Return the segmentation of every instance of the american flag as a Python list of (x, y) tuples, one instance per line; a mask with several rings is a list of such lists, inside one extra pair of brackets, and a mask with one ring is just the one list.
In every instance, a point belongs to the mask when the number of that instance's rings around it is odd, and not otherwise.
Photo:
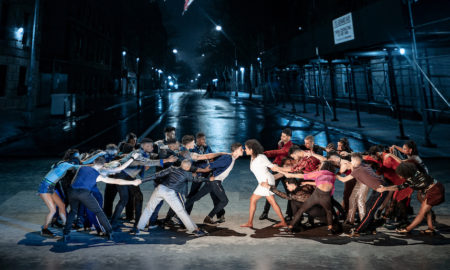
[(184, 15), (184, 14), (188, 9), (190, 5), (191, 5), (194, 0), (185, 0), (184, 9), (182, 15)]

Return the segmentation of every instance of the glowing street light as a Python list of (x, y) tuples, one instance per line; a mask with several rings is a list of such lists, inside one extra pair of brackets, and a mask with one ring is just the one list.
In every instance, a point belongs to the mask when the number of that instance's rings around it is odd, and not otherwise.
[(218, 24), (215, 28), (216, 31), (222, 31), (222, 27), (219, 25)]
[(178, 51), (177, 49), (173, 49), (172, 51), (175, 55), (176, 53), (177, 55)]
[(405, 53), (405, 49), (404, 48), (400, 48), (399, 52), (400, 52), (401, 55), (404, 55)]
[(127, 52), (126, 54), (126, 51), (123, 51), (122, 54), (124, 56), (126, 56)]
[(24, 28), (22, 27), (21, 27), (17, 29), (15, 33), (16, 38), (18, 41), (22, 41), (24, 32)]
[(244, 67), (241, 67), (240, 70), (242, 73), (246, 70), (245, 69)]

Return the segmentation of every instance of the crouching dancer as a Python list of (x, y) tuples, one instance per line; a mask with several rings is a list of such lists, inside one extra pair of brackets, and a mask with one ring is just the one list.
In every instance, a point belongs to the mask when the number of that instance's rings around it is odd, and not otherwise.
[(301, 220), (303, 213), (312, 208), (313, 206), (318, 205), (322, 206), (325, 211), (327, 219), (328, 229), (330, 233), (334, 234), (333, 225), (333, 209), (331, 196), (333, 195), (335, 187), (334, 186), (336, 177), (334, 173), (335, 168), (333, 164), (329, 161), (324, 161), (321, 166), (320, 171), (303, 174), (296, 174), (284, 173), (285, 176), (289, 178), (302, 178), (306, 180), (314, 180), (314, 182), (304, 182), (304, 184), (312, 185), (316, 186), (316, 188), (310, 197), (303, 204), (300, 208), (294, 215), (293, 219), (289, 228), (291, 229)]
[(200, 230), (190, 217), (177, 195), (179, 193), (185, 193), (187, 188), (187, 181), (200, 182), (204, 182), (209, 181), (209, 179), (195, 176), (189, 171), (191, 167), (191, 162), (188, 160), (183, 160), (180, 167), (170, 167), (143, 179), (143, 182), (160, 179), (161, 183), (156, 187), (150, 199), (142, 213), (136, 228), (133, 229), (132, 233), (139, 235), (144, 233), (142, 232), (159, 203), (163, 200), (167, 202), (172, 209), (181, 220), (188, 231), (193, 233), (197, 236), (203, 236), (207, 233), (201, 230)]
[[(69, 189), (69, 202), (71, 210), (68, 216), (66, 224), (63, 231), (63, 241), (66, 242), (69, 240), (69, 235), (72, 225), (72, 223), (78, 211), (80, 204), (83, 204), (85, 207), (96, 215), (100, 224), (106, 232), (108, 239), (112, 241), (112, 228), (105, 214), (95, 198), (92, 194), (93, 190), (97, 189), (97, 185), (96, 183), (100, 181), (111, 184), (124, 185), (133, 185), (138, 186), (141, 182), (141, 180), (128, 181), (128, 180), (109, 178), (101, 175), (105, 161), (104, 157), (98, 157), (94, 162), (92, 167), (83, 167), (79, 169)], [(134, 160), (134, 156), (130, 158)]]

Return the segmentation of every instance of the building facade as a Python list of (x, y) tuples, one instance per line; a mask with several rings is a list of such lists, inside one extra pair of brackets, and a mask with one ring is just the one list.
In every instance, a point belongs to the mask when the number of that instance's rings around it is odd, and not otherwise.
[[(34, 10), (34, 0), (20, 0), (16, 1), (6, 0), (0, 1), (0, 107), (6, 109), (13, 108), (23, 110), (26, 108), (27, 98), (27, 82), (30, 59), (31, 44)], [(36, 50), (39, 51), (39, 45)]]

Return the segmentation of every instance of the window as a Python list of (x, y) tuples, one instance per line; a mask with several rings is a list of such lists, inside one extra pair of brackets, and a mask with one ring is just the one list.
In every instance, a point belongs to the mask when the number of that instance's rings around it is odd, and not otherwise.
[(2, 6), (0, 3), (0, 39), (6, 39), (7, 37), (8, 32), (7, 29), (8, 11), (8, 6), (5, 2)]
[(17, 95), (19, 96), (23, 96), (26, 94), (27, 90), (27, 88), (25, 84), (26, 80), (26, 77), (27, 69), (25, 66), (21, 66), (20, 68), (19, 75), (19, 80), (17, 90)]
[(7, 69), (7, 65), (0, 65), (0, 96), (3, 97), (6, 95), (6, 83)]

